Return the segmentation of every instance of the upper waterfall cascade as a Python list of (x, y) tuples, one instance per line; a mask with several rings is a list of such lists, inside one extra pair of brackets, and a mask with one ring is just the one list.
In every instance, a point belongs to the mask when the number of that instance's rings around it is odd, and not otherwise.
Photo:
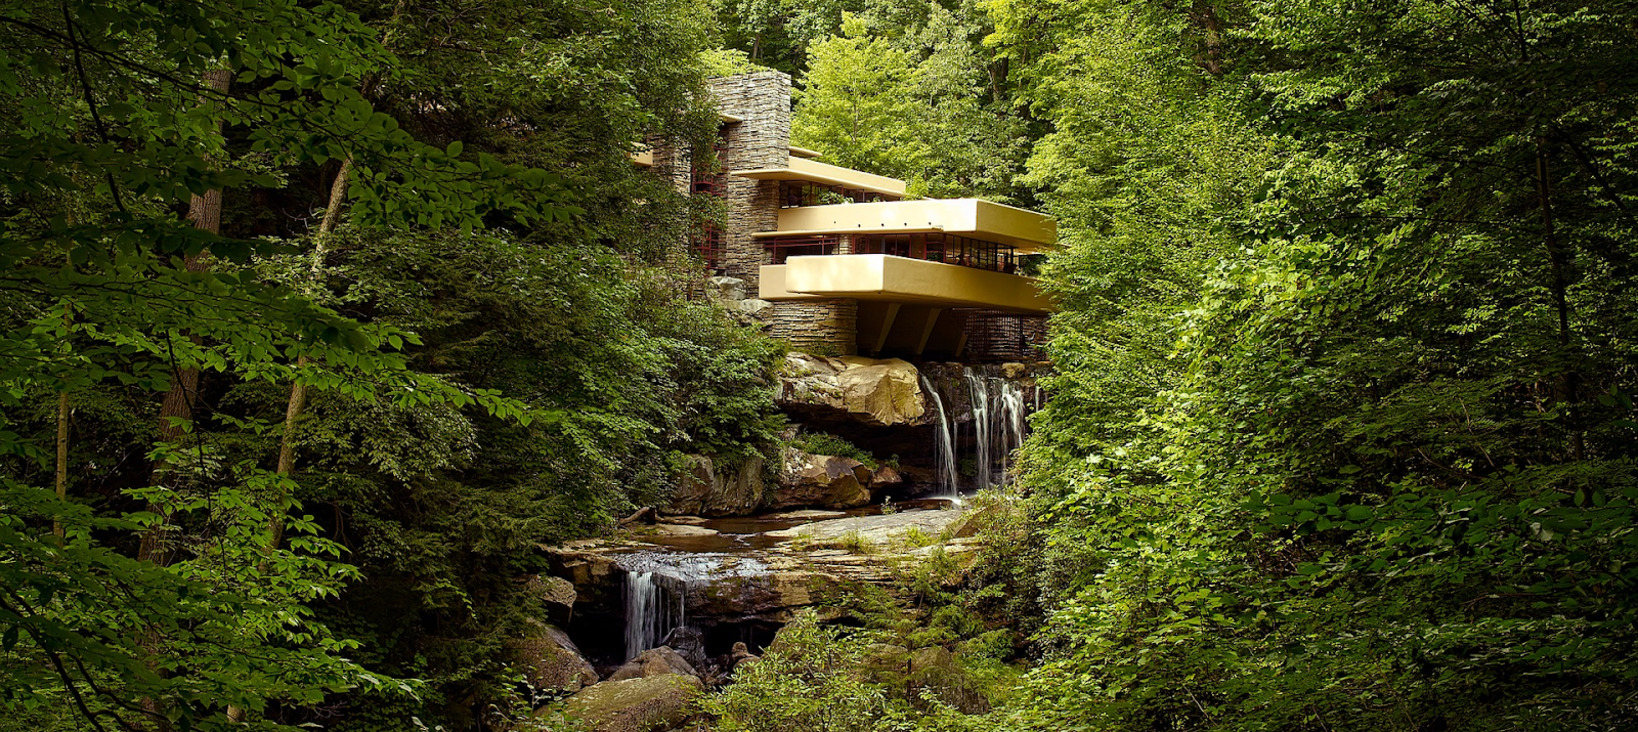
[(1005, 377), (996, 366), (965, 365), (960, 372), (941, 379), (922, 378), (922, 387), (932, 405), (935, 418), (935, 451), (940, 497), (957, 498), (963, 490), (982, 490), (1008, 484), (1013, 450), (1021, 446), (1028, 431), (1027, 416), (1041, 406), (1041, 389), (1028, 381)]

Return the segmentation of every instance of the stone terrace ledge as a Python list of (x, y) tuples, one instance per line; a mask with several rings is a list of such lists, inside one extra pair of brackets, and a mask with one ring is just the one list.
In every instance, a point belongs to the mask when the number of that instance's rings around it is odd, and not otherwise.
[(1021, 314), (1045, 314), (1054, 311), (1053, 302), (1039, 291), (1033, 278), (962, 266), (879, 254), (855, 255), (794, 256), (784, 265), (764, 265), (761, 270), (759, 298), (771, 301), (786, 301), (825, 298), (850, 298), (859, 300), (922, 304), (943, 307), (980, 307)]

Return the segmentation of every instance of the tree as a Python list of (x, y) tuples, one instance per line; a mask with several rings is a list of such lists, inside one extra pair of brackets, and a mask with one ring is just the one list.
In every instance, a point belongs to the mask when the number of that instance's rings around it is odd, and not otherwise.
[(1626, 8), (1596, 13), (1574, 4), (1450, 6), (1409, 1), (1341, 13), (1330, 4), (1176, 6), (1094, 3), (995, 4), (1001, 45), (1058, 131), (1036, 151), (1031, 172), (1056, 185), (1049, 202), (1071, 231), (1070, 244), (1049, 269), (1066, 309), (1055, 321), (1056, 394), (1031, 447), (1029, 481), (1049, 548), (1039, 566), (1051, 610), (1041, 639), (1049, 654), (1021, 720), (1035, 729), (1618, 729), (1635, 678), (1623, 650), (1633, 640), (1631, 507), (1634, 499), (1629, 315), (1618, 311), (1632, 241), (1630, 152), (1615, 140), (1629, 129), (1638, 78), (1617, 60), (1633, 53)]
[(846, 15), (839, 35), (812, 44), (793, 116), (793, 142), (820, 151), (837, 164), (907, 179), (915, 195), (942, 196), (979, 195), (1004, 201), (1027, 203), (1028, 193), (1015, 185), (1032, 131), (1028, 122), (1015, 114), (1011, 97), (1003, 92), (1005, 71), (994, 67), (981, 43), (988, 19), (977, 8), (964, 4), (956, 12), (937, 4), (909, 7), (883, 2), (858, 15)]
[[(302, 382), (345, 393), (409, 403), (480, 404), (502, 416), (521, 416), (514, 402), (407, 371), (398, 350), (415, 337), (388, 327), (358, 324), (245, 266), (276, 246), (191, 226), (172, 211), (190, 196), (278, 185), (277, 167), (346, 157), (362, 161), (354, 193), (362, 221), (473, 225), (489, 210), (506, 210), (523, 220), (564, 215), (553, 176), (480, 158), (475, 164), (419, 142), (360, 98), (356, 81), (388, 61), (359, 19), (332, 5), (233, 2), (174, 11), (133, 3), (19, 4), (0, 13), (9, 40), (0, 51), (0, 87), (10, 111), (0, 125), (5, 225), (0, 237), (7, 324), (1, 337), (6, 425), (0, 551), (5, 557), (0, 606), (5, 707), (23, 720), (74, 719), (89, 727), (222, 727), (229, 705), (262, 712), (271, 704), (311, 704), (328, 691), (390, 684), (341, 655), (354, 646), (313, 621), (307, 602), (332, 594), (352, 574), (308, 517), (292, 516), (292, 541), (272, 554), (257, 548), (272, 518), (295, 508), (287, 481), (198, 437), (198, 415), (165, 423), (169, 436), (136, 429), (163, 469), (159, 484), (120, 484), (96, 500), (154, 505), (156, 511), (93, 511), (28, 482), (44, 454), (26, 434), (29, 401), (42, 392), (158, 394), (171, 388), (173, 374), (193, 371), (256, 383)], [(123, 546), (135, 533), (169, 535), (175, 561), (163, 566), (129, 559)], [(238, 79), (237, 92), (196, 81), (225, 67)], [(218, 264), (207, 271), (187, 264), (206, 255)], [(53, 523), (62, 526), (65, 543), (48, 537)], [(249, 435), (261, 429), (252, 421), (234, 423)]]

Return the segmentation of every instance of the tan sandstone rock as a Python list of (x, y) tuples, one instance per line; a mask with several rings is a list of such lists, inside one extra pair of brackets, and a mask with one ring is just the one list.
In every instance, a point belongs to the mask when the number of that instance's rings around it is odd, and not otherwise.
[(788, 354), (781, 380), (778, 401), (785, 407), (828, 412), (874, 426), (916, 425), (925, 423), (928, 413), (920, 384), (920, 376), (915, 366), (901, 359), (873, 359), (855, 356), (830, 358), (798, 353)]
[(870, 471), (859, 461), (843, 457), (811, 454), (788, 447), (783, 456), (784, 464), (778, 476), (778, 484), (769, 502), (774, 509), (795, 507), (850, 508), (866, 505), (872, 500), (869, 488)]

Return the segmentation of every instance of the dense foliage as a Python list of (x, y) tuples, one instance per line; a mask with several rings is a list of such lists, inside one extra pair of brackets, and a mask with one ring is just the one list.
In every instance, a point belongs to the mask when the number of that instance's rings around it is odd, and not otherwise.
[[(704, 78), (772, 67), (795, 77), (794, 139), (831, 162), (909, 179), (916, 195), (977, 195), (1049, 210), (1064, 236), (1042, 279), (1054, 294), (1051, 395), (1020, 461), (1021, 502), (986, 495), (973, 512), (988, 543), (971, 568), (933, 551), (900, 588), (915, 607), (863, 592), (848, 630), (802, 617), (703, 706), (720, 730), (1619, 730), (1637, 716), (1638, 432), (1634, 290), (1638, 244), (1638, 4), (1619, 2), (1156, 2), (1152, 0), (654, 0), (60, 2), (14, 1), (0, 16), (0, 729), (521, 729), (534, 706), (506, 649), (543, 611), (530, 579), (544, 571), (539, 545), (606, 532), (630, 510), (662, 500), (692, 452), (727, 467), (773, 451), (785, 427), (769, 395), (781, 348), (706, 299), (684, 242), (717, 209), (630, 163), (636, 145), (662, 141), (708, 154), (718, 117), (704, 100)], [(871, 446), (794, 431), (796, 446), (873, 461)]]
[(708, 15), (687, 0), (620, 4), (370, 3), (15, 3), (0, 12), (1, 259), (4, 263), (0, 526), (0, 726), (17, 729), (272, 728), (303, 724), (398, 730), (423, 722), (466, 727), (512, 692), (497, 642), (534, 608), (519, 593), (539, 543), (603, 531), (635, 504), (661, 495), (685, 451), (739, 460), (763, 450), (781, 427), (765, 392), (778, 349), (693, 293), (696, 271), (678, 247), (702, 212), (628, 159), (633, 143), (657, 138), (685, 146), (709, 139), (716, 116), (702, 100)]
[(995, 3), (997, 47), (1027, 79), (1029, 102), (1056, 127), (1037, 147), (1029, 169), (1069, 235), (1049, 275), (1066, 308), (1054, 322), (1055, 396), (1029, 452), (1029, 480), (1047, 545), (1039, 581), (1050, 611), (1040, 636), (1046, 655), (1020, 723), (1038, 729), (1619, 729), (1632, 719), (1635, 566), (1632, 276), (1635, 184), (1631, 139), (1638, 93), (1632, 6), (1548, 2), (1449, 4), (1410, 1), (1359, 6), (1303, 2), (1176, 6), (1138, 2)]

